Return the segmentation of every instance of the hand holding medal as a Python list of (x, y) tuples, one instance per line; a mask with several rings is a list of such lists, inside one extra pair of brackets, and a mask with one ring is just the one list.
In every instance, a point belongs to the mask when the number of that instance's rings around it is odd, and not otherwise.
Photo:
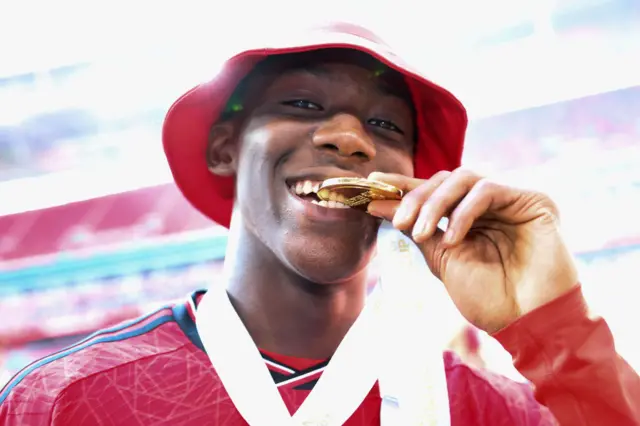
[[(350, 198), (369, 198), (364, 203), (369, 213), (392, 222), (395, 228), (410, 234), (421, 250), (432, 273), (443, 282), (451, 298), (463, 316), (473, 324), (490, 334), (502, 329), (523, 315), (567, 292), (578, 283), (576, 269), (571, 256), (559, 233), (556, 206), (546, 195), (510, 187), (489, 181), (474, 173), (460, 169), (453, 172), (439, 172), (427, 181), (395, 174), (372, 173), (365, 182), (328, 181), (320, 188), (343, 193)], [(450, 220), (446, 232), (438, 228), (438, 224), (444, 216)], [(360, 191), (353, 194), (354, 187)]]

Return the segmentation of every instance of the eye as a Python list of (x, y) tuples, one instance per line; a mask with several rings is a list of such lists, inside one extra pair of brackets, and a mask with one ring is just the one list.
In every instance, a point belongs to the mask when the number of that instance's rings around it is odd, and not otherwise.
[(390, 121), (378, 119), (370, 119), (369, 121), (368, 119), (368, 124), (376, 126), (386, 130), (393, 131), (398, 133), (404, 135), (404, 132), (396, 125), (392, 122)]
[(291, 106), (297, 108), (313, 110), (320, 111), (324, 111), (323, 107), (313, 102), (301, 99), (297, 99), (299, 100), (294, 100), (283, 102), (283, 105)]

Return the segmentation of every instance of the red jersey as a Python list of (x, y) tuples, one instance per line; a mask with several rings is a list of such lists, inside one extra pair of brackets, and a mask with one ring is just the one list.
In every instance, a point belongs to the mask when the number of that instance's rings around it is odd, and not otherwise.
[[(70, 347), (31, 364), (15, 376), (0, 393), (0, 426), (84, 425), (91, 426), (190, 425), (245, 426), (245, 422), (233, 405), (202, 347), (194, 322), (195, 310), (202, 292), (196, 292), (184, 302), (162, 308), (144, 317), (97, 333)], [(602, 319), (588, 319), (581, 291), (577, 290), (525, 316), (495, 336), (514, 356), (516, 368), (536, 386), (517, 383), (495, 374), (465, 366), (451, 352), (444, 355), (449, 394), (452, 426), (481, 425), (491, 426), (538, 425), (556, 425), (555, 416), (562, 425), (640, 425), (640, 378), (615, 352), (610, 331)], [(322, 373), (328, 361), (293, 358), (263, 352), (263, 358), (287, 406), (292, 413), (300, 406)], [(357, 410), (345, 424), (349, 426), (379, 425), (381, 400), (376, 384)]]

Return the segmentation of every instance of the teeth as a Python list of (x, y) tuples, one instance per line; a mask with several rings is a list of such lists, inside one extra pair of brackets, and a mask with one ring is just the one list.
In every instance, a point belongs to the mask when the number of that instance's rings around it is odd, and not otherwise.
[[(344, 195), (334, 192), (329, 192), (326, 190), (321, 190), (323, 199), (328, 199), (327, 201), (323, 200), (322, 201), (311, 200), (312, 203), (328, 208), (350, 208), (344, 204), (345, 199)], [(312, 193), (318, 193), (322, 182), (314, 182), (307, 180), (298, 182), (290, 187), (291, 191), (298, 195), (308, 195)], [(328, 193), (322, 193), (324, 191)]]
[(321, 198), (326, 199), (330, 201), (336, 201), (342, 203), (344, 203), (345, 199), (346, 199), (344, 195), (336, 192), (330, 192), (326, 190), (321, 190), (318, 194)]
[(328, 208), (341, 209), (347, 209), (350, 208), (346, 205), (336, 201), (327, 201), (323, 200), (321, 201), (311, 200), (311, 203), (324, 207)]
[(291, 189), (298, 195), (307, 195), (311, 193), (317, 193), (318, 190), (321, 184), (320, 182), (314, 182), (308, 180), (304, 181), (300, 181), (295, 184)]
[(305, 181), (303, 187), (303, 191), (305, 195), (307, 195), (312, 192), (313, 188), (313, 183), (309, 181)]

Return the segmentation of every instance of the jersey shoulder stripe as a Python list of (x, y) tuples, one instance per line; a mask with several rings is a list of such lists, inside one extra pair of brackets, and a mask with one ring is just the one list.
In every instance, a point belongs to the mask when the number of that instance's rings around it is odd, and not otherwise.
[(91, 335), (77, 343), (34, 362), (25, 367), (10, 380), (0, 392), (0, 405), (4, 402), (15, 388), (27, 377), (41, 368), (61, 359), (78, 353), (97, 344), (102, 343), (116, 342), (139, 336), (150, 332), (167, 322), (174, 321), (172, 306), (165, 306), (145, 316), (119, 324), (113, 327), (101, 330)]

